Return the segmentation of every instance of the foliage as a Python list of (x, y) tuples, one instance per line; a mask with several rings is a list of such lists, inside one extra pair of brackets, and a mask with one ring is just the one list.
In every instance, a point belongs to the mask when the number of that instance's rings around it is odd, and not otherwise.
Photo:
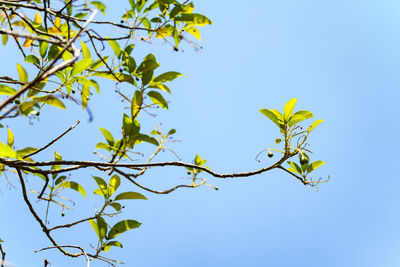
[[(267, 151), (269, 157), (274, 157), (273, 151), (282, 154), (274, 164), (255, 171), (227, 174), (220, 174), (205, 166), (206, 160), (196, 155), (192, 164), (181, 161), (152, 162), (161, 151), (170, 150), (166, 144), (172, 140), (176, 130), (172, 129), (165, 134), (159, 127), (148, 134), (142, 130), (141, 124), (145, 118), (142, 114), (155, 107), (169, 109), (168, 97), (171, 93), (168, 83), (183, 75), (177, 71), (157, 72), (160, 64), (151, 52), (139, 59), (134, 52), (136, 43), (159, 39), (171, 45), (172, 50), (178, 51), (183, 43), (188, 43), (196, 49), (202, 48), (193, 39), (201, 40), (200, 28), (213, 23), (206, 16), (196, 13), (192, 2), (185, 1), (181, 3), (174, 0), (126, 0), (126, 10), (116, 22), (114, 17), (108, 21), (106, 1), (75, 1), (53, 2), (49, 0), (9, 1), (0, 0), (0, 18), (2, 43), (20, 52), (24, 61), (15, 62), (18, 77), (0, 76), (0, 120), (11, 122), (14, 118), (25, 117), (31, 120), (37, 118), (50, 106), (69, 111), (66, 100), (70, 100), (87, 110), (92, 95), (101, 93), (104, 79), (117, 83), (116, 92), (129, 106), (129, 112), (121, 114), (122, 135), (118, 136), (105, 127), (99, 129), (105, 139), (97, 142), (96, 149), (105, 155), (101, 161), (66, 161), (56, 152), (53, 160), (35, 161), (36, 156), (75, 128), (78, 122), (42, 148), (26, 147), (20, 148), (11, 128), (0, 125), (7, 133), (7, 140), (0, 141), (0, 174), (13, 173), (18, 177), (25, 203), (42, 228), (51, 245), (47, 249), (57, 249), (66, 256), (74, 257), (85, 256), (88, 262), (97, 259), (113, 265), (119, 262), (102, 255), (114, 247), (124, 247), (118, 237), (129, 230), (140, 227), (141, 223), (133, 219), (123, 219), (111, 225), (112, 220), (120, 215), (129, 200), (147, 200), (143, 194), (120, 188), (121, 178), (149, 193), (168, 194), (179, 188), (195, 188), (206, 184), (214, 188), (203, 175), (208, 175), (217, 178), (234, 178), (256, 175), (276, 168), (285, 171), (306, 185), (314, 186), (324, 181), (313, 181), (308, 175), (325, 163), (318, 160), (310, 163), (307, 139), (310, 133), (323, 120), (317, 120), (304, 129), (301, 125), (304, 121), (313, 118), (313, 113), (305, 110), (293, 112), (297, 99), (288, 100), (282, 113), (274, 109), (259, 110), (278, 127), (282, 136), (274, 141), (281, 149), (264, 149), (261, 153)], [(101, 208), (94, 215), (71, 223), (50, 227), (48, 221), (48, 212), (54, 205), (58, 206), (68, 210), (69, 191), (73, 190), (85, 197), (90, 191), (71, 178), (76, 171), (86, 168), (103, 172), (103, 177), (91, 176), (97, 188), (92, 192), (102, 198)], [(162, 191), (158, 191), (144, 186), (137, 181), (149, 168), (164, 166), (184, 167), (192, 182)], [(67, 230), (82, 223), (90, 224), (97, 236), (97, 246), (90, 252), (83, 248), (86, 244), (78, 245), (62, 245), (52, 236), (55, 230)], [(35, 192), (39, 201), (47, 204), (45, 219), (39, 216), (32, 201), (27, 193), (24, 179), (33, 175), (42, 179), (39, 190)], [(132, 154), (142, 142), (154, 148), (154, 152), (142, 163), (133, 163)], [(117, 29), (112, 36), (105, 36), (110, 29)], [(96, 20), (99, 15), (98, 11), (103, 14), (103, 20)], [(299, 160), (288, 161), (298, 154)], [(290, 167), (284, 167), (285, 161)]]

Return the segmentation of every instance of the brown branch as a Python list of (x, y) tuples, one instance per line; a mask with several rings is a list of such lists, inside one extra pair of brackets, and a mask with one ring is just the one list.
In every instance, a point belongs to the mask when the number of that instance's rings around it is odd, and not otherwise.
[(5, 263), (5, 258), (6, 254), (3, 249), (1, 243), (0, 244), (1, 259), (1, 263), (0, 261), (1, 265), (0, 266), (2, 267), (6, 266), (4, 265)]
[(66, 42), (64, 41), (57, 40), (59, 41), (57, 41), (34, 35), (27, 34), (23, 33), (16, 32), (0, 28), (0, 34), (4, 34), (11, 35), (15, 37), (19, 37), (29, 39), (41, 41), (58, 45), (61, 45)]
[(114, 169), (114, 171), (122, 175), (132, 183), (146, 191), (157, 194), (168, 194), (174, 191), (179, 188), (195, 188), (207, 184), (204, 182), (200, 183), (196, 185), (195, 184), (191, 185), (179, 185), (167, 190), (161, 191), (154, 190), (146, 187), (138, 183), (134, 180), (127, 174), (117, 169)]
[(16, 168), (17, 173), (20, 181), (22, 190), (23, 198), (29, 210), (33, 216), (39, 224), (47, 237), (54, 246), (65, 255), (72, 257), (78, 257), (83, 255), (82, 253), (74, 254), (70, 253), (66, 251), (61, 247), (55, 241), (50, 234), (48, 229), (44, 223), (40, 218), (34, 209), (27, 196), (26, 188), (24, 180), (20, 169)]
[[(4, 158), (0, 158), (0, 163), (7, 165), (7, 166), (20, 168), (45, 166), (62, 165), (73, 166), (73, 168), (101, 167), (120, 168), (127, 168), (132, 169), (154, 167), (162, 167), (171, 166), (186, 167), (201, 170), (217, 178), (230, 178), (247, 177), (252, 176), (266, 172), (278, 167), (285, 161), (291, 157), (295, 154), (290, 154), (288, 155), (284, 155), (281, 159), (271, 166), (248, 172), (236, 173), (221, 174), (211, 170), (205, 167), (192, 164), (186, 163), (179, 161), (164, 162), (146, 163), (113, 163), (105, 162), (83, 161), (56, 161), (34, 162), (30, 162), (18, 160), (9, 160)], [(46, 173), (44, 174), (56, 173), (49, 170), (41, 170), (31, 169), (28, 171), (39, 173)]]
[[(0, 104), (0, 111), (7, 105), (12, 102), (18, 97), (29, 89), (37, 83), (43, 80), (52, 75), (58, 71), (63, 69), (73, 64), (78, 58), (80, 54), (80, 50), (74, 48), (73, 42), (82, 34), (85, 29), (93, 19), (97, 11), (95, 10), (88, 19), (82, 29), (71, 39), (66, 43), (62, 50), (46, 69), (42, 73), (35, 77), (32, 81), (28, 83), (19, 90), (12, 96), (8, 98)], [(72, 47), (74, 54), (72, 58), (62, 62), (58, 65), (54, 66), (57, 61), (62, 56), (64, 52)], [(3, 1), (0, 1), (0, 5), (1, 3)]]

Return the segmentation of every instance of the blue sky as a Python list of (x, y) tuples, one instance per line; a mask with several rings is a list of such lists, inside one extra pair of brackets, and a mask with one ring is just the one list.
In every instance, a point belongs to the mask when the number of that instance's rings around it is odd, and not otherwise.
[[(186, 44), (183, 52), (175, 53), (167, 44), (139, 45), (137, 57), (141, 59), (150, 48), (162, 65), (161, 71), (175, 70), (184, 73), (183, 77), (173, 82), (170, 110), (159, 114), (156, 118), (143, 117), (145, 128), (150, 129), (161, 121), (165, 129), (176, 128), (179, 142), (171, 147), (186, 161), (191, 161), (197, 153), (208, 160), (207, 165), (219, 172), (247, 171), (262, 167), (270, 161), (266, 159), (260, 163), (254, 160), (256, 153), (268, 147), (273, 147), (279, 132), (269, 120), (257, 111), (263, 108), (282, 109), (285, 101), (298, 97), (297, 109), (309, 109), (317, 117), (325, 120), (310, 137), (312, 160), (324, 159), (327, 163), (316, 172), (317, 177), (330, 175), (331, 181), (320, 186), (318, 192), (313, 188), (304, 186), (285, 173), (274, 171), (253, 177), (230, 180), (210, 179), (210, 183), (219, 187), (219, 192), (207, 187), (177, 191), (167, 196), (145, 194), (150, 200), (131, 202), (123, 216), (141, 221), (143, 226), (121, 237), (125, 249), (112, 248), (110, 257), (121, 259), (128, 266), (308, 266), (365, 266), (398, 266), (400, 262), (399, 193), (398, 145), (397, 138), (400, 133), (398, 105), (400, 81), (400, 3), (396, 1), (357, 1), (353, 0), (321, 1), (218, 1), (202, 0), (195, 5), (198, 11), (207, 15), (214, 23), (202, 31), (204, 51), (198, 52)], [(89, 124), (86, 112), (71, 105), (69, 113), (50, 108), (40, 116), (40, 122), (23, 120), (7, 123), (16, 134), (16, 143), (22, 147), (28, 144), (39, 147), (80, 119), (81, 125), (43, 155), (42, 159), (52, 156), (55, 149), (66, 158), (97, 159), (92, 154), (95, 144), (102, 138), (98, 127), (104, 127), (118, 133), (122, 108), (118, 98), (112, 94), (113, 88), (106, 85), (101, 95), (93, 97), (92, 111), (95, 119)], [(4, 241), (8, 260), (19, 266), (40, 266), (45, 256), (57, 266), (83, 265), (83, 260), (66, 259), (54, 252), (35, 254), (31, 252), (48, 244), (34, 219), (27, 215), (27, 210), (22, 202), (19, 188), (8, 188), (3, 179), (0, 183), (0, 212), (6, 219), (0, 220), (0, 236)], [(185, 171), (173, 168), (151, 170), (143, 181), (159, 189), (184, 182)], [(91, 195), (86, 199), (76, 194), (77, 206), (62, 219), (58, 214), (62, 211), (54, 207), (54, 223), (80, 218), (101, 204), (101, 200)], [(87, 242), (96, 238), (93, 231), (87, 223), (68, 234), (59, 234), (59, 239)], [(87, 171), (73, 178), (89, 187), (95, 186)], [(2, 46), (0, 54), (3, 62), (14, 62), (16, 55)], [(16, 67), (3, 63), (0, 67), (2, 74)], [(164, 154), (159, 160), (173, 160), (172, 154)], [(91, 266), (106, 266), (94, 262)], [(124, 187), (136, 190), (126, 183)]]

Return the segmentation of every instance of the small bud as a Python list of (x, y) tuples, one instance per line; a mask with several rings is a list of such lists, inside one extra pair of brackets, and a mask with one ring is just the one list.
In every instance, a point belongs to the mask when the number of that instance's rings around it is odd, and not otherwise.
[(39, 110), (37, 113), (36, 111), (36, 116), (39, 116), (40, 114)]
[(176, 46), (172, 49), (177, 52), (178, 50), (179, 52), (179, 50)]
[(64, 217), (65, 216), (65, 212), (63, 211), (62, 211), (61, 216)]
[(20, 100), (16, 99), (18, 100), (15, 100), (15, 104), (19, 105), (20, 104)]
[(271, 158), (273, 157), (273, 152), (272, 151), (268, 151), (268, 157)]

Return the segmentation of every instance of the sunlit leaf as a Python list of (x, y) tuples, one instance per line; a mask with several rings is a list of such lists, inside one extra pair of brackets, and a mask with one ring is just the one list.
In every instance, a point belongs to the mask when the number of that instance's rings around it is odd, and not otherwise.
[(178, 72), (171, 71), (162, 74), (156, 77), (154, 80), (155, 83), (159, 82), (164, 83), (162, 82), (167, 82), (171, 81), (180, 76), (182, 76), (184, 75)]
[(121, 50), (120, 46), (117, 41), (113, 40), (108, 40), (108, 42), (113, 50), (115, 55), (116, 55), (118, 58), (121, 52)]
[(192, 13), (183, 13), (185, 14), (181, 14), (173, 19), (176, 21), (181, 21), (193, 26), (197, 25), (198, 26), (203, 26), (208, 24), (212, 24), (211, 20), (210, 20), (205, 16), (200, 14)]
[(106, 242), (108, 243), (104, 244), (103, 248), (103, 251), (106, 252), (113, 246), (114, 246), (118, 247), (123, 248), (122, 244), (118, 241), (109, 241), (111, 242)]
[(125, 192), (116, 196), (114, 200), (116, 201), (118, 200), (135, 199), (140, 199), (147, 200), (147, 198), (143, 195), (139, 193), (135, 192)]
[(168, 109), (168, 104), (164, 98), (161, 94), (155, 91), (151, 91), (147, 93), (147, 94), (151, 99), (154, 104), (157, 104), (163, 108)]
[(113, 146), (114, 144), (114, 139), (111, 133), (111, 132), (106, 129), (102, 128), (99, 128), (105, 138), (110, 146)]
[(93, 176), (92, 176), (95, 180), (99, 187), (101, 191), (101, 195), (102, 195), (107, 198), (108, 198), (108, 193), (107, 184), (101, 177)]
[(91, 1), (90, 3), (100, 10), (103, 14), (104, 15), (105, 15), (105, 11), (106, 7), (105, 4), (99, 1)]
[(44, 96), (34, 97), (33, 100), (37, 102), (40, 102), (57, 107), (63, 109), (65, 109), (65, 106), (61, 100), (54, 96), (50, 95), (48, 95)]
[(40, 65), (40, 61), (38, 57), (34, 55), (27, 55), (29, 56), (25, 57), (25, 62), (36, 64), (36, 65)]
[(42, 18), (39, 12), (36, 12), (34, 19), (34, 22), (40, 25), (42, 24)]
[(137, 136), (137, 140), (142, 141), (155, 145), (155, 146), (159, 146), (159, 142), (154, 138), (144, 134), (140, 134)]
[(26, 83), (28, 80), (28, 75), (25, 69), (19, 64), (17, 64), (17, 66), (19, 77), (20, 82)]
[(189, 28), (184, 28), (186, 29), (184, 30), (192, 35), (200, 41), (201, 39), (201, 34), (199, 30), (197, 28), (193, 27), (187, 27)]
[(1, 142), (0, 143), (0, 157), (6, 158), (5, 157), (17, 158), (17, 155), (15, 151), (9, 146)]
[(108, 196), (110, 196), (117, 190), (120, 185), (120, 177), (116, 174), (112, 176), (109, 182), (108, 191)]
[(311, 172), (324, 164), (326, 163), (324, 162), (319, 160), (317, 161), (316, 161), (310, 164), (307, 169), (307, 172)]
[(0, 95), (11, 95), (15, 94), (16, 90), (16, 89), (9, 87), (10, 86), (0, 84)]
[(309, 133), (318, 125), (325, 120), (320, 119), (312, 123), (308, 129), (308, 133)]
[(71, 181), (67, 181), (63, 183), (62, 186), (63, 187), (72, 189), (80, 193), (85, 197), (86, 197), (86, 193), (83, 187), (79, 184), (75, 182)]
[(90, 58), (85, 58), (75, 63), (71, 71), (70, 75), (73, 76), (80, 74), (84, 71), (88, 69), (91, 64), (93, 63), (93, 60)]
[(291, 116), (292, 116), (295, 105), (297, 101), (297, 98), (295, 98), (290, 100), (285, 104), (284, 109), (284, 121), (287, 123)]
[(129, 230), (140, 227), (140, 225), (142, 224), (135, 220), (123, 220), (114, 225), (111, 229), (108, 234), (108, 239), (112, 239), (114, 238), (120, 234), (128, 230)]
[(8, 128), (7, 129), (8, 134), (7, 137), (7, 142), (8, 146), (12, 147), (14, 143), (14, 135), (12, 131)]

